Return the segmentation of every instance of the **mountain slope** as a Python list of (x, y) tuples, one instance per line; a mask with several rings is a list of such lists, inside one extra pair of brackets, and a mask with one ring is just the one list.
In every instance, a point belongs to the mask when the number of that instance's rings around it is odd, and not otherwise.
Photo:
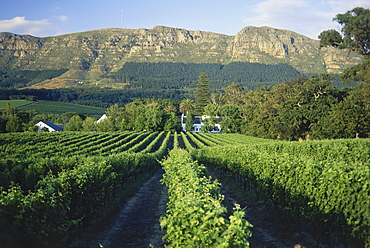
[[(123, 85), (115, 84), (109, 79), (109, 75), (121, 69), (126, 62), (169, 62), (192, 63), (213, 63), (228, 64), (232, 62), (247, 62), (267, 64), (277, 64), (282, 63), (290, 65), (302, 73), (339, 73), (348, 67), (360, 63), (363, 59), (356, 54), (333, 48), (325, 48), (319, 49), (319, 41), (307, 37), (288, 30), (281, 30), (268, 27), (245, 27), (234, 36), (200, 31), (191, 31), (183, 29), (159, 26), (152, 29), (105, 29), (43, 38), (7, 33), (0, 33), (0, 75), (3, 81), (7, 78), (18, 79), (22, 77), (13, 72), (22, 71), (40, 71), (49, 70), (54, 76), (40, 78), (36, 78), (30, 82), (19, 81), (18, 87), (51, 88), (68, 87), (88, 83), (97, 84), (101, 86), (118, 87)], [(57, 72), (65, 73), (56, 75)]]

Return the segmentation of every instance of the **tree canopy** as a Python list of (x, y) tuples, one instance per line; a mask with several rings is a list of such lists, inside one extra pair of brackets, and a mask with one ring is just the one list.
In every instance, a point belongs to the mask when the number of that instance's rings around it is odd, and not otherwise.
[(352, 49), (358, 53), (365, 55), (370, 55), (370, 9), (365, 9), (361, 7), (357, 7), (343, 14), (337, 14), (333, 20), (337, 22), (342, 26), (341, 31), (344, 37), (342, 46), (347, 47)]
[(200, 74), (198, 81), (199, 82), (195, 91), (195, 96), (196, 110), (195, 110), (197, 115), (202, 115), (204, 111), (204, 109), (208, 104), (210, 101), (210, 83), (208, 79), (206, 74), (204, 72)]

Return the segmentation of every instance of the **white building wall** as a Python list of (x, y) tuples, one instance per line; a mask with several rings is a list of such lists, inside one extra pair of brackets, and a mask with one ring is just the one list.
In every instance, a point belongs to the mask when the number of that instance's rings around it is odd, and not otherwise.
[(39, 122), (36, 124), (34, 124), (38, 127), (37, 131), (41, 131), (43, 128), (46, 128), (50, 131), (48, 132), (53, 132), (56, 130), (54, 129), (43, 122), (39, 121), (41, 122)]
[[(199, 124), (193, 124), (193, 130), (190, 130), (190, 132), (200, 132), (200, 130), (204, 125), (204, 123), (202, 122)], [(181, 116), (181, 121), (182, 131), (186, 131), (185, 132), (189, 130), (186, 130), (185, 126), (186, 126), (184, 119), (185, 118), (187, 117), (183, 114)], [(221, 127), (220, 124), (215, 124), (215, 127), (219, 130), (217, 131), (211, 131), (213, 132), (217, 132), (217, 133), (221, 131)], [(211, 118), (208, 116), (203, 116), (202, 115), (201, 120), (203, 120), (207, 118)]]

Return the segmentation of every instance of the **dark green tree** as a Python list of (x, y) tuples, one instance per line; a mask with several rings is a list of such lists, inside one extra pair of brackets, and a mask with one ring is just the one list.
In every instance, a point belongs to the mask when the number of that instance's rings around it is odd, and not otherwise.
[(106, 113), (106, 114), (110, 119), (115, 127), (116, 130), (120, 128), (121, 121), (122, 117), (123, 108), (121, 108), (117, 105), (119, 104), (114, 104), (107, 108)]
[(183, 100), (182, 100), (180, 104), (180, 111), (187, 116), (190, 113), (188, 112), (192, 112), (195, 108), (195, 104), (194, 100), (188, 98)]
[(152, 103), (148, 104), (145, 107), (145, 111), (144, 116), (146, 120), (145, 119), (145, 124), (146, 130), (156, 131), (163, 130), (164, 123), (165, 119), (164, 117), (165, 113), (157, 102)]
[(134, 125), (134, 129), (138, 131), (141, 131), (146, 130), (146, 126), (145, 121), (146, 123), (146, 118), (143, 116), (138, 116), (135, 120)]
[(21, 132), (22, 130), (22, 124), (20, 118), (16, 115), (18, 114), (13, 114), (8, 117), (8, 120), (6, 124), (6, 131), (11, 132)]
[(341, 80), (346, 83), (352, 82), (363, 83), (362, 99), (364, 100), (365, 104), (364, 108), (368, 113), (370, 110), (370, 9), (366, 9), (359, 7), (357, 7), (343, 14), (339, 14), (333, 19), (342, 25), (341, 31), (344, 37), (342, 47), (347, 47), (364, 56), (364, 60), (362, 64), (346, 69), (341, 75)]
[(186, 118), (185, 125), (185, 130), (188, 132), (193, 131), (194, 120), (194, 116), (190, 113), (189, 113)]
[(239, 108), (236, 105), (232, 104), (226, 104), (221, 107), (219, 112), (222, 118), (222, 120), (220, 124), (222, 128), (223, 132), (240, 132), (240, 129), (241, 121)]
[(225, 88), (225, 96), (227, 103), (232, 104), (239, 104), (240, 102), (240, 98), (243, 92), (244, 92), (244, 88), (239, 84), (234, 82), (233, 81), (230, 85)]
[(210, 103), (210, 83), (208, 79), (206, 74), (204, 72), (200, 74), (198, 81), (199, 82), (195, 91), (196, 114), (197, 115), (202, 115), (204, 111), (204, 107), (209, 103)]
[(242, 100), (243, 104), (239, 108), (242, 120), (241, 127), (241, 131), (246, 134), (260, 137), (269, 138), (277, 138), (277, 135), (275, 133), (271, 133), (271, 128), (275, 119), (277, 115), (277, 111), (275, 105), (275, 101), (273, 98), (273, 92), (270, 87), (265, 86), (258, 88), (254, 91), (250, 91), (243, 95)]
[(311, 135), (311, 127), (328, 114), (332, 105), (337, 103), (332, 95), (333, 90), (330, 86), (333, 77), (327, 74), (313, 76), (310, 78), (301, 77), (276, 86), (274, 92), (274, 106), (277, 114), (273, 122), (270, 130), (276, 134), (276, 136), (282, 139), (295, 140), (304, 136)]
[(1, 116), (0, 117), (0, 133), (2, 133), (6, 132), (6, 126), (7, 120)]
[(170, 112), (172, 113), (168, 113), (167, 116), (164, 126), (164, 131), (177, 131), (177, 127), (178, 123), (176, 116), (174, 112)]
[(213, 118), (206, 118), (202, 120), (202, 123), (205, 125), (201, 127), (201, 131), (208, 132), (212, 131), (213, 129), (214, 131), (215, 125), (215, 119)]
[(6, 107), (4, 111), (3, 109), (3, 113), (2, 113), (5, 118), (15, 114), (16, 113), (16, 109), (13, 107), (12, 108), (9, 102), (6, 105)]
[(69, 131), (80, 131), (82, 130), (83, 122), (82, 118), (78, 115), (73, 115), (75, 116), (72, 116), (67, 124), (65, 125), (64, 130)]
[(360, 54), (369, 55), (370, 53), (370, 9), (365, 9), (361, 7), (357, 7), (343, 14), (337, 14), (333, 20), (337, 22), (342, 26), (341, 31), (344, 37), (342, 46), (347, 47), (355, 51)]
[(85, 131), (95, 131), (96, 129), (96, 124), (95, 119), (91, 117), (88, 117), (83, 121), (82, 126), (82, 130)]
[(323, 132), (328, 136), (324, 138), (352, 138), (365, 137), (369, 135), (370, 129), (370, 112), (366, 108), (366, 103), (363, 98), (363, 85), (359, 85), (351, 90), (350, 94), (342, 101), (333, 107), (327, 119), (323, 123), (322, 127)]
[(96, 127), (97, 131), (102, 132), (112, 132), (116, 131), (116, 128), (112, 120), (108, 117), (106, 118), (97, 124)]
[(215, 106), (216, 105), (210, 104), (209, 104), (205, 106), (204, 110), (204, 114), (207, 116), (214, 117), (218, 115), (218, 112)]
[(320, 47), (332, 46), (337, 47), (342, 44), (343, 40), (341, 35), (337, 30), (331, 29), (329, 30), (327, 30), (320, 33), (318, 37), (320, 40)]

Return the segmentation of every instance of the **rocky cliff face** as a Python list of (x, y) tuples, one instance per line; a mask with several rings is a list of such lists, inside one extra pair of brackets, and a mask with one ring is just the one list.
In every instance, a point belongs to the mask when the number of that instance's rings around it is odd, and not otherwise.
[(71, 80), (87, 80), (93, 82), (98, 80), (102, 77), (121, 68), (127, 61), (144, 62), (166, 62), (219, 63), (225, 64), (236, 61), (273, 64), (284, 63), (290, 64), (298, 70), (305, 73), (319, 73), (324, 72), (339, 73), (349, 66), (361, 63), (362, 58), (355, 54), (333, 48), (327, 48), (319, 49), (319, 42), (291, 31), (275, 29), (268, 27), (245, 27), (234, 36), (200, 31), (191, 31), (183, 29), (159, 26), (152, 29), (107, 29), (43, 38), (7, 33), (0, 33), (0, 64), (1, 68), (29, 70), (38, 70), (66, 68), (71, 70), (65, 74), (64, 78)]

